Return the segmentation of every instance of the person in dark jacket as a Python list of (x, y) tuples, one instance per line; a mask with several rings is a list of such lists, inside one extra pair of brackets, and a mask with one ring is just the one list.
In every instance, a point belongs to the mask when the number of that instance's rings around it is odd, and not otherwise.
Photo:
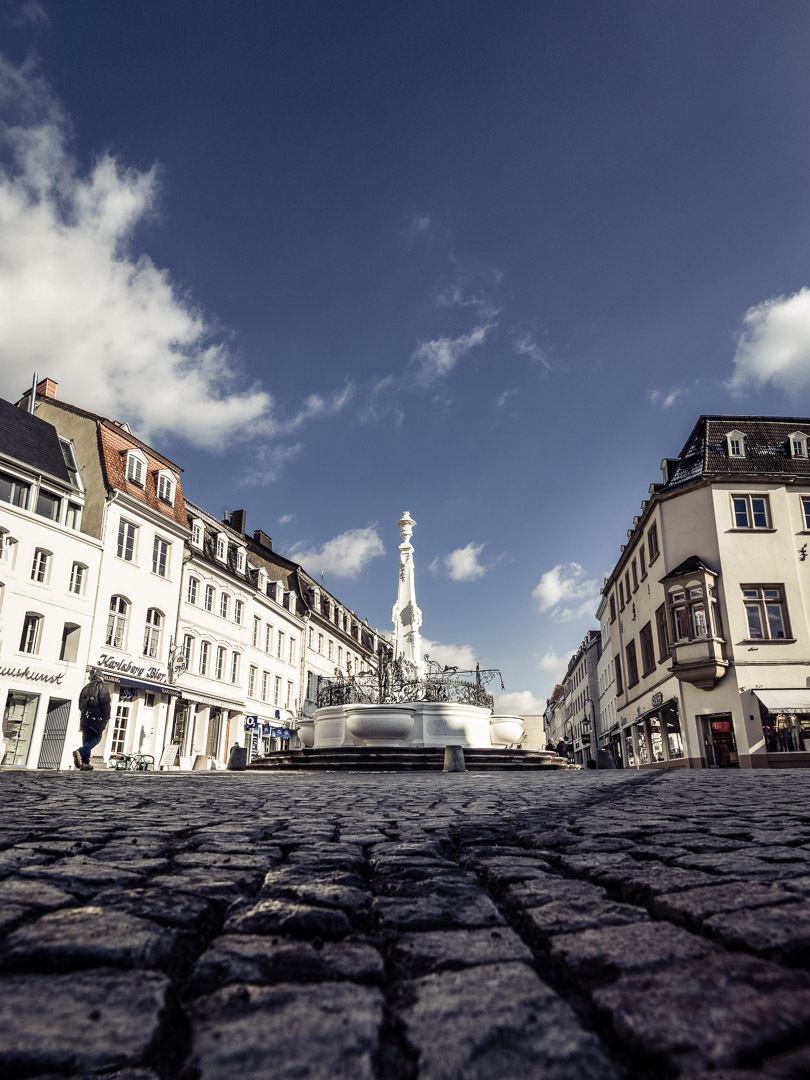
[(80, 723), (83, 740), (83, 745), (72, 753), (76, 768), (85, 771), (90, 771), (94, 768), (90, 763), (90, 753), (99, 743), (110, 717), (111, 703), (110, 691), (103, 679), (101, 670), (95, 667), (91, 674), (90, 680), (83, 688), (79, 695)]

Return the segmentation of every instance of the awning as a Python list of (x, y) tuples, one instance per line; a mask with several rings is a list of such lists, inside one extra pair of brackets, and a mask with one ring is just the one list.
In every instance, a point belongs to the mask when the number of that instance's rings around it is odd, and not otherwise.
[(230, 711), (244, 711), (245, 707), (244, 703), (240, 701), (232, 701), (222, 698), (217, 698), (183, 688), (175, 688), (174, 692), (179, 694), (184, 700), (212, 707), (224, 709)]
[(121, 675), (105, 671), (105, 681), (115, 681), (124, 686), (132, 687), (170, 696), (179, 696), (180, 690), (174, 686), (130, 677), (126, 675)]
[(796, 689), (756, 690), (752, 692), (769, 713), (810, 713), (810, 688), (797, 688)]

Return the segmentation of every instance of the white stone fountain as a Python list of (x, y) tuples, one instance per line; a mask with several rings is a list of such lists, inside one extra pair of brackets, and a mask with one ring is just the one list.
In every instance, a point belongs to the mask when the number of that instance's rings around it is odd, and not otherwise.
[(434, 664), (428, 665), (421, 654), (421, 612), (416, 603), (412, 535), (416, 523), (407, 509), (397, 523), (402, 537), (399, 552), (397, 600), (392, 609), (393, 664), (381, 660), (376, 676), (343, 676), (328, 681), (319, 698), (329, 702), (315, 711), (311, 746), (317, 749), (354, 746), (379, 747), (442, 747), (453, 744), (473, 748), (516, 746), (524, 731), (521, 717), (492, 715), (492, 699), (483, 688), (479, 671), (469, 674), (475, 681), (454, 678), (458, 669), (440, 669)]

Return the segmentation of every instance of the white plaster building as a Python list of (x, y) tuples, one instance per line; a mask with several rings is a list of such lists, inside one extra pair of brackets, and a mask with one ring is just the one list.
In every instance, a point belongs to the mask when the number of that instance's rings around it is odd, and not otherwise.
[(60, 439), (53, 426), (0, 399), (0, 706), (3, 710), (0, 737), (0, 763), (8, 767), (57, 768), (68, 766), (78, 733), (77, 698), (85, 679), (102, 548), (99, 540), (81, 532), (85, 501), (81, 462), (77, 460), (75, 445), (68, 439)]
[(701, 416), (678, 457), (662, 462), (663, 483), (652, 485), (602, 592), (608, 607), (615, 666), (619, 745), (625, 767), (777, 767), (810, 765), (810, 458), (810, 419), (785, 417)]
[(600, 623), (601, 643), (601, 652), (597, 665), (597, 683), (598, 705), (597, 713), (596, 750), (605, 749), (609, 751), (615, 761), (620, 758), (617, 743), (619, 739), (616, 703), (615, 664), (613, 652), (612, 629), (607, 598), (603, 596), (597, 611), (597, 617)]

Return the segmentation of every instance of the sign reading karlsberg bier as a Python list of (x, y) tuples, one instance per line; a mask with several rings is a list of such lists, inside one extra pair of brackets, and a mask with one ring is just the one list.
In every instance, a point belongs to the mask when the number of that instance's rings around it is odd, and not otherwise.
[(119, 660), (108, 654), (101, 653), (97, 665), (107, 670), (130, 676), (158, 682), (167, 682), (167, 673), (156, 667), (143, 667), (124, 660)]

